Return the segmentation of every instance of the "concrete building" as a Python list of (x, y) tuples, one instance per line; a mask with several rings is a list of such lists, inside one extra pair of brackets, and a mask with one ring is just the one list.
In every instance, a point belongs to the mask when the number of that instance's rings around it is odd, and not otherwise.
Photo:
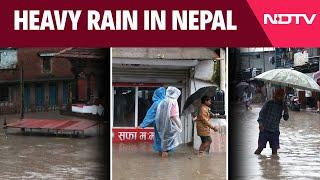
[[(105, 71), (101, 57), (94, 57), (89, 53), (100, 51), (99, 49), (59, 48), (19, 48), (17, 49), (1, 49), (1, 55), (6, 54), (10, 60), (16, 61), (16, 65), (12, 68), (0, 69), (0, 113), (17, 113), (21, 111), (22, 94), (21, 89), (21, 80), (23, 77), (23, 97), (24, 111), (28, 112), (57, 110), (66, 107), (69, 103), (88, 102), (91, 97), (97, 97), (104, 92), (104, 81), (103, 80)], [(83, 59), (90, 60), (90, 62), (84, 62)], [(102, 81), (103, 83), (97, 83)]]
[[(221, 48), (112, 48), (112, 63), (113, 103), (113, 134), (115, 138), (119, 129), (127, 129), (138, 127), (151, 103), (152, 94), (155, 89), (161, 86), (174, 86), (180, 89), (182, 93), (178, 101), (181, 110), (185, 102), (186, 98), (197, 90), (202, 87), (216, 85), (222, 90), (226, 90), (226, 56), (225, 49)], [(184, 128), (182, 138), (184, 143), (193, 142), (193, 124), (190, 116), (186, 116), (181, 118)]]
[[(241, 81), (247, 81), (251, 78), (256, 76), (255, 71), (263, 72), (274, 69), (279, 68), (292, 68), (296, 70), (306, 74), (312, 77), (315, 72), (319, 71), (319, 48), (241, 48), (237, 54), (235, 58), (235, 63), (232, 68), (233, 72), (233, 76), (232, 80), (233, 88)], [(269, 100), (272, 96), (273, 87), (269, 83), (266, 86), (261, 87), (262, 94), (256, 93), (257, 101), (260, 99), (264, 99), (265, 95)], [(306, 108), (306, 102), (305, 100), (308, 95), (304, 91), (300, 90), (296, 90), (302, 104), (302, 108)], [(315, 98), (317, 93), (313, 92), (311, 97)], [(263, 97), (258, 97), (260, 95)]]
[[(54, 51), (59, 51), (59, 48), (44, 49), (32, 48), (23, 48), (19, 49), (7, 49), (2, 52), (11, 51), (15, 51), (14, 55), (10, 58), (17, 59), (17, 63), (16, 67), (12, 69), (0, 70), (0, 87), (1, 95), (0, 109), (1, 113), (16, 113), (21, 111), (21, 90), (20, 86), (21, 78), (22, 76), (24, 81), (23, 92), (24, 96), (23, 100), (24, 104), (24, 111), (44, 111), (57, 109), (57, 108), (67, 104), (68, 94), (68, 85), (74, 77), (71, 71), (71, 65), (67, 60), (53, 57), (50, 53)], [(21, 73), (23, 68), (23, 74)]]

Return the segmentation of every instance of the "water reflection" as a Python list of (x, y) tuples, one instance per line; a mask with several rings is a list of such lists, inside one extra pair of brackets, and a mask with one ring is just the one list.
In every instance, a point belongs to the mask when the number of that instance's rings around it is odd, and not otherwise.
[(278, 151), (278, 157), (271, 156), (271, 150), (268, 144), (259, 157), (253, 153), (257, 147), (258, 134), (259, 134), (257, 119), (261, 106), (255, 105), (251, 111), (246, 111), (244, 107), (235, 108), (239, 122), (239, 132), (235, 146), (237, 158), (239, 168), (243, 168), (235, 176), (241, 179), (291, 179), (319, 179), (320, 175), (320, 157), (319, 153), (320, 147), (320, 115), (312, 112), (294, 112), (290, 111), (290, 119), (286, 121), (281, 120), (280, 127), (280, 148)]
[(226, 157), (225, 153), (215, 153), (202, 157), (198, 157), (194, 152), (193, 148), (186, 145), (181, 145), (171, 156), (167, 159), (163, 159), (156, 153), (152, 151), (152, 144), (142, 143), (127, 144), (120, 143), (116, 144), (113, 144), (113, 162), (112, 166), (113, 170), (113, 180), (124, 179), (140, 179), (138, 180), (147, 179), (183, 179), (187, 180), (196, 179), (213, 179), (218, 180), (226, 179)]
[(260, 168), (262, 172), (262, 177), (268, 179), (281, 179), (280, 174), (282, 168), (279, 161), (280, 157), (278, 156), (269, 156), (269, 157), (265, 155), (259, 155), (258, 158), (259, 159), (258, 162), (260, 166)]

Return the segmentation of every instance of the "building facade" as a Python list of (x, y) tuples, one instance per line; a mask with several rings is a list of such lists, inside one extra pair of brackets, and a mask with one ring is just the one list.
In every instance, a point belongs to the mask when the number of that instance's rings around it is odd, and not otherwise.
[[(74, 78), (73, 74), (71, 72), (71, 67), (69, 62), (65, 59), (57, 58), (53, 57), (52, 53), (61, 50), (58, 48), (54, 49), (30, 48), (23, 48), (19, 49), (14, 49), (16, 55), (11, 57), (17, 59), (16, 67), (12, 69), (4, 69), (0, 70), (0, 108), (1, 113), (17, 113), (21, 111), (21, 103), (23, 102), (25, 112), (34, 111), (42, 111), (55, 110), (62, 106), (67, 104), (68, 98), (68, 86)], [(12, 49), (7, 49), (6, 51), (12, 51)]]
[[(238, 53), (239, 57), (235, 58), (236, 62), (233, 68), (234, 73), (233, 76), (233, 88), (238, 83), (242, 81), (248, 81), (260, 73), (270, 70), (278, 68), (290, 68), (306, 74), (307, 75), (313, 78), (314, 74), (320, 70), (319, 61), (320, 57), (319, 54), (319, 48), (242, 48)], [(312, 103), (310, 103), (312, 107), (316, 106), (315, 100), (316, 98), (316, 92), (310, 92), (296, 89), (296, 93), (299, 97), (303, 109), (307, 108), (306, 98), (313, 99)], [(272, 98), (272, 93), (274, 88), (269, 84), (266, 86), (261, 87), (261, 94), (257, 93), (256, 92), (257, 102), (260, 102), (260, 99), (265, 100), (264, 96), (269, 99)]]

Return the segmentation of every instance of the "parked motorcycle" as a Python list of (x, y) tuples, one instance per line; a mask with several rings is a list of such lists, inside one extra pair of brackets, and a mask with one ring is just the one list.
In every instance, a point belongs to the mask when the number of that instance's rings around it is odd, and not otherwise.
[(291, 94), (290, 93), (287, 97), (287, 104), (286, 102), (287, 106), (291, 109), (289, 110), (296, 111), (300, 111), (301, 105), (300, 100), (299, 102), (299, 97)]

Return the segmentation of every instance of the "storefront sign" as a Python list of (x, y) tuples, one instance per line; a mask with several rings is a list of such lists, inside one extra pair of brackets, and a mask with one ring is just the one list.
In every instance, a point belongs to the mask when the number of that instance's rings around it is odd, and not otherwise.
[(113, 128), (112, 132), (113, 132), (112, 136), (113, 140), (112, 141), (113, 143), (122, 142), (148, 142), (152, 143), (154, 138), (154, 129), (152, 128), (147, 128), (143, 129), (139, 128)]

